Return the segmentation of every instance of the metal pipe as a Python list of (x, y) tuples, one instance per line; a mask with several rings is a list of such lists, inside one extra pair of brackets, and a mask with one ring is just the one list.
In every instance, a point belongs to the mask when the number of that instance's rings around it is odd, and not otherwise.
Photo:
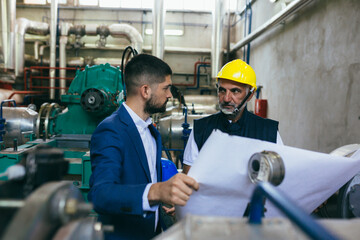
[(280, 23), (290, 16), (292, 14), (296, 12), (313, 0), (296, 0), (292, 2), (287, 6), (287, 7), (274, 16), (268, 21), (258, 28), (245, 38), (239, 41), (232, 47), (230, 51), (231, 53), (236, 51), (258, 37), (259, 36), (279, 23)]
[(227, 29), (227, 43), (226, 50), (227, 48), (226, 54), (227, 52), (226, 57), (226, 62), (229, 62), (230, 60), (230, 41), (231, 33), (230, 35), (231, 29), (231, 16), (230, 7), (228, 7), (227, 14), (228, 19), (226, 20), (228, 20)]
[[(251, 33), (252, 19), (252, 10), (251, 3), (247, 0), (246, 1), (246, 9), (245, 14), (244, 33), (244, 38)], [(246, 60), (246, 63), (250, 64), (250, 48), (251, 46), (249, 42), (246, 47), (244, 47), (243, 55), (243, 59)]]
[(321, 225), (317, 223), (314, 219), (297, 206), (289, 199), (268, 182), (261, 182), (257, 184), (257, 185), (252, 195), (250, 205), (249, 224), (261, 224), (261, 220), (263, 209), (264, 197), (271, 201), (271, 203), (284, 213), (288, 218), (307, 234), (310, 239), (332, 239), (330, 240), (341, 239), (334, 235), (327, 230)]
[(25, 18), (18, 18), (16, 21), (16, 26), (15, 30), (16, 34), (16, 46), (15, 50), (16, 54), (15, 55), (16, 59), (15, 66), (15, 75), (18, 76), (22, 76), (23, 74), (25, 58), (25, 33), (28, 33), (40, 35), (47, 35), (49, 32), (49, 25), (46, 23), (32, 21)]
[(85, 27), (85, 31), (87, 36), (96, 36), (98, 34), (97, 31), (97, 30), (99, 26), (98, 24), (86, 24)]
[(156, 0), (158, 1), (154, 1), (153, 10), (152, 14), (153, 14), (153, 25), (152, 46), (152, 55), (153, 55), (161, 59), (163, 59), (164, 55), (164, 37), (165, 19), (165, 15), (166, 13), (164, 7), (164, 0)]
[(125, 37), (126, 38), (130, 41), (133, 48), (135, 48), (140, 54), (142, 51), (143, 39), (141, 35), (137, 30), (137, 29), (130, 25), (126, 24), (113, 24), (109, 26), (110, 35), (115, 38), (121, 37)]
[(4, 69), (8, 69), (15, 70), (15, 57), (14, 59), (15, 51), (15, 35), (16, 13), (16, 0), (1, 0), (0, 4), (1, 14), (1, 22), (2, 26), (1, 27), (2, 31), (1, 35), (2, 39), (2, 48), (4, 64)]
[[(70, 67), (74, 67), (83, 66), (85, 62), (83, 57), (67, 57), (66, 60), (66, 66)], [(41, 54), (40, 55), (40, 59), (43, 59), (40, 61), (42, 61), (40, 66), (48, 66), (50, 65), (50, 61), (49, 58), (43, 58)], [(27, 62), (31, 62), (31, 64), (36, 65), (36, 64), (34, 56), (29, 55), (25, 55), (25, 61)], [(39, 47), (42, 48), (40, 47), (45, 46), (43, 45)]]
[(42, 42), (40, 41), (35, 41), (34, 44), (34, 57), (36, 62), (40, 61), (39, 60), (39, 47), (41, 43), (42, 45)]
[(84, 66), (85, 64), (84, 58), (82, 57), (70, 57), (72, 58), (67, 58), (67, 63), (65, 64), (69, 67), (75, 67)]
[[(66, 66), (66, 46), (68, 39), (68, 37), (66, 36), (60, 36), (59, 45), (59, 67), (61, 68), (65, 68)], [(66, 84), (66, 78), (65, 80), (66, 75), (66, 71), (65, 69), (61, 69), (59, 70), (60, 82), (60, 95), (62, 95), (66, 93), (66, 88), (65, 90)]]
[(196, 63), (195, 61), (194, 68), (194, 78), (193, 83), (187, 84), (189, 83), (183, 84), (184, 83), (175, 84), (175, 83), (172, 85), (179, 86), (194, 87), (197, 85), (197, 67), (199, 64), (208, 65), (210, 64), (210, 62), (206, 62), (198, 61)]
[[(209, 48), (198, 48), (180, 47), (168, 46), (164, 48), (165, 53), (166, 52), (173, 53), (185, 53), (183, 52), (190, 53), (209, 54), (211, 53), (211, 49)], [(144, 46), (143, 49), (145, 51), (152, 51), (152, 46)]]
[(211, 62), (212, 74), (212, 78), (215, 78), (222, 64), (221, 58), (222, 46), (222, 32), (223, 28), (224, 12), (224, 0), (215, 0), (215, 5), (213, 9), (212, 18), (212, 27), (213, 25), (212, 33), (211, 50), (212, 48), (211, 55)]
[(123, 59), (119, 58), (94, 58), (93, 61), (94, 65), (97, 65), (104, 64), (108, 63), (113, 66), (121, 66), (121, 60)]
[(66, 60), (67, 62), (66, 55), (66, 47), (68, 40), (68, 35), (69, 31), (72, 26), (72, 24), (64, 22), (62, 22), (60, 27), (61, 29), (61, 34), (59, 42), (59, 66), (61, 69), (59, 70), (60, 82), (60, 95), (62, 95), (66, 94)]
[(55, 99), (55, 91), (54, 86), (55, 88), (55, 76), (56, 70), (53, 68), (56, 67), (56, 43), (57, 27), (58, 7), (58, 0), (52, 0), (51, 3), (51, 14), (50, 35), (50, 68), (51, 66), (50, 73), (50, 99)]
[(0, 209), (17, 209), (21, 208), (25, 205), (25, 201), (21, 200), (10, 199), (6, 200), (0, 200)]
[(197, 71), (195, 75), (196, 77), (196, 87), (190, 87), (186, 88), (187, 90), (192, 89), (199, 89), (200, 85), (200, 68), (203, 67), (206, 69), (206, 67), (210, 67), (210, 65), (208, 64), (199, 64), (197, 67)]

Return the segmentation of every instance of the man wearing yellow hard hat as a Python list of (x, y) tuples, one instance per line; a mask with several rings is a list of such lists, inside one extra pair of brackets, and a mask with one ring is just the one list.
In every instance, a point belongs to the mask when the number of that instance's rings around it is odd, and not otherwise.
[(229, 134), (267, 141), (280, 144), (283, 144), (278, 131), (278, 122), (270, 119), (265, 119), (255, 115), (247, 110), (246, 106), (247, 102), (251, 100), (256, 90), (256, 76), (254, 71), (248, 64), (241, 60), (237, 59), (230, 62), (223, 66), (216, 78), (217, 84), (220, 112), (198, 120), (194, 120), (193, 130), (190, 135), (184, 154), (184, 164), (183, 171), (186, 175), (203, 145), (214, 129), (216, 129)]

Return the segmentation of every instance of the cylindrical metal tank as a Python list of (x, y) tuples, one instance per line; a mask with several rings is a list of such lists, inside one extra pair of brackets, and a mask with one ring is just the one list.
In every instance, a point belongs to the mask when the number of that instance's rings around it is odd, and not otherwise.
[[(184, 143), (182, 138), (183, 134), (183, 129), (182, 124), (184, 123), (185, 119), (182, 108), (179, 108), (179, 102), (176, 100), (168, 103), (167, 110), (160, 118), (156, 123), (159, 131), (161, 135), (162, 141), (165, 147), (174, 149), (184, 149)], [(188, 112), (187, 121), (191, 127), (188, 128), (192, 129), (194, 119), (202, 118), (217, 112), (217, 103), (218, 101), (216, 96), (204, 95), (184, 95), (185, 101), (188, 107)]]
[(6, 132), (4, 136), (5, 146), (8, 147), (13, 147), (13, 142), (16, 138), (19, 145), (26, 143), (29, 139), (24, 137), (31, 133), (35, 133), (36, 127), (36, 122), (38, 114), (37, 112), (28, 108), (24, 107), (3, 107), (3, 117), (6, 121), (5, 130)]
[[(157, 124), (159, 132), (160, 132), (163, 145), (168, 148), (177, 149), (184, 149), (184, 143), (182, 137), (183, 133), (183, 129), (182, 124), (183, 124), (185, 120), (185, 116), (174, 111), (171, 115), (166, 117), (160, 118), (158, 124)], [(187, 116), (187, 120), (190, 125), (190, 129), (192, 129), (194, 119), (197, 119), (205, 117), (209, 115), (210, 114), (200, 114), (202, 115), (195, 114), (193, 115), (191, 114)]]
[(186, 103), (188, 107), (189, 112), (190, 112), (194, 110), (196, 114), (212, 114), (217, 112), (218, 110), (218, 100), (217, 96), (207, 95), (185, 95), (184, 98)]

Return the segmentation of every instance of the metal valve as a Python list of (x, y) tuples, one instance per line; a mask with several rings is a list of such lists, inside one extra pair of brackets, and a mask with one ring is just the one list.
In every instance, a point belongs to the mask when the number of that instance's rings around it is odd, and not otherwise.
[(269, 182), (275, 186), (279, 185), (283, 181), (285, 174), (285, 168), (284, 163), (280, 155), (275, 152), (271, 151), (261, 151), (263, 152), (253, 154), (250, 159), (248, 163), (248, 174), (250, 179), (253, 183), (262, 182)]

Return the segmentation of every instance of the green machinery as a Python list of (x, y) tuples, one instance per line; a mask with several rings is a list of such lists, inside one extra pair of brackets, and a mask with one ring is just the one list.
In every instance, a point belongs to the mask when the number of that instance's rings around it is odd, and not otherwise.
[(123, 99), (123, 86), (121, 80), (121, 73), (118, 68), (114, 68), (108, 64), (103, 65), (88, 67), (83, 71), (78, 70), (76, 76), (70, 86), (67, 94), (61, 96), (61, 102), (68, 106), (64, 111), (57, 103), (45, 103), (40, 107), (37, 125), (37, 134), (38, 138), (48, 138), (55, 135), (80, 134), (92, 134), (96, 127), (104, 118), (112, 113), (119, 106)]
[[(67, 94), (61, 96), (61, 106), (56, 103), (43, 103), (39, 110), (35, 125), (36, 125), (34, 134), (27, 132), (27, 136), (29, 141), (24, 144), (10, 148), (6, 148), (0, 151), (0, 173), (5, 172), (9, 166), (19, 163), (24, 157), (27, 151), (39, 144), (46, 144), (63, 149), (66, 158), (70, 163), (68, 174), (69, 179), (74, 180), (74, 184), (85, 192), (89, 189), (89, 179), (91, 172), (89, 150), (91, 135), (99, 123), (106, 117), (116, 110), (123, 100), (124, 92), (120, 70), (107, 64), (103, 65), (91, 66), (93, 67), (86, 66), (84, 71), (78, 70), (75, 77), (70, 86)], [(1, 180), (7, 179), (3, 177)]]

